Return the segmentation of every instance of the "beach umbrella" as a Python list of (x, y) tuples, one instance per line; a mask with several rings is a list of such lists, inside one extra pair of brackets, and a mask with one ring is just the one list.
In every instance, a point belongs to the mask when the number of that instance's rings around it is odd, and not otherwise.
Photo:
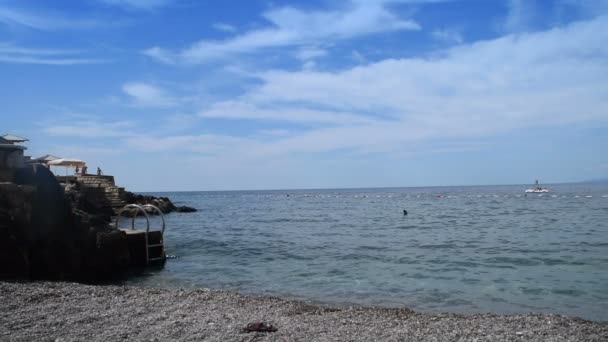
[(61, 159), (52, 160), (47, 163), (47, 165), (52, 166), (64, 166), (66, 169), (66, 176), (67, 174), (67, 169), (70, 167), (82, 167), (86, 165), (87, 164), (83, 161), (78, 159), (64, 158), (59, 158)]

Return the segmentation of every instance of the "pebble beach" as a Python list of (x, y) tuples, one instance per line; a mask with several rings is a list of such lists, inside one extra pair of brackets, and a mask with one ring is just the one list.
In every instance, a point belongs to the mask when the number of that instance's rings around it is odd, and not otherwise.
[[(123, 286), (97, 286), (59, 282), (36, 282), (22, 283), (0, 282), (0, 341), (115, 341), (119, 340), (140, 341), (608, 341), (608, 324), (548, 314), (504, 315), (489, 314), (463, 315), (444, 313), (418, 313), (406, 308), (342, 307), (331, 307), (271, 297), (241, 295), (231, 291), (203, 289), (191, 290), (146, 288)], [(245, 332), (247, 324), (265, 322), (276, 328), (277, 332)]]

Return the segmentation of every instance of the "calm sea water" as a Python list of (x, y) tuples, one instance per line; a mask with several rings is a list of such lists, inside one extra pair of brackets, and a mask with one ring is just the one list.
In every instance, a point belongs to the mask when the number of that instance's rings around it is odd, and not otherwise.
[(173, 255), (164, 268), (130, 279), (127, 283), (145, 286), (207, 287), (239, 290), (246, 293), (275, 295), (333, 304), (356, 304), (386, 306), (406, 306), (421, 311), (444, 311), (465, 313), (486, 312), (504, 313), (547, 312), (571, 315), (608, 322), (608, 185), (551, 184), (552, 193), (523, 195), (524, 186), (453, 187), (270, 191), (194, 192), (163, 193), (179, 205), (188, 205), (200, 209), (197, 213), (167, 215), (166, 251)]

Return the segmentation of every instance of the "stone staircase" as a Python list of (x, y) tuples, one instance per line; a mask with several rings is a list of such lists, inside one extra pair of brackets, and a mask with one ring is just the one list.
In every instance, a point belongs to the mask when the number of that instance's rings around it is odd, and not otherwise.
[(115, 210), (125, 207), (126, 203), (123, 199), (124, 191), (124, 187), (116, 187), (113, 176), (81, 175), (74, 176), (80, 187), (81, 191), (85, 192), (89, 200), (102, 204), (103, 206), (107, 206)]

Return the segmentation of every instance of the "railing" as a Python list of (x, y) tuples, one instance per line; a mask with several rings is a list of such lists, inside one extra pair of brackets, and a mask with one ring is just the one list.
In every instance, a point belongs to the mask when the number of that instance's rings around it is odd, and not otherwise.
[[(123, 213), (127, 210), (134, 210), (131, 219), (131, 230), (137, 230), (135, 227), (135, 223), (138, 213), (142, 212), (146, 221), (146, 225), (144, 233), (145, 235), (145, 250), (146, 264), (149, 265), (151, 261), (164, 260), (164, 232), (166, 228), (166, 224), (165, 217), (161, 210), (158, 207), (151, 204), (146, 204), (141, 206), (136, 204), (128, 204), (121, 209), (117, 214), (115, 225), (117, 229), (120, 229), (119, 223)], [(160, 242), (158, 243), (150, 244), (149, 236), (150, 230), (150, 221), (146, 209), (151, 209), (158, 213), (162, 220), (162, 225), (160, 231)], [(159, 257), (150, 258), (150, 249), (154, 248), (160, 248)]]

